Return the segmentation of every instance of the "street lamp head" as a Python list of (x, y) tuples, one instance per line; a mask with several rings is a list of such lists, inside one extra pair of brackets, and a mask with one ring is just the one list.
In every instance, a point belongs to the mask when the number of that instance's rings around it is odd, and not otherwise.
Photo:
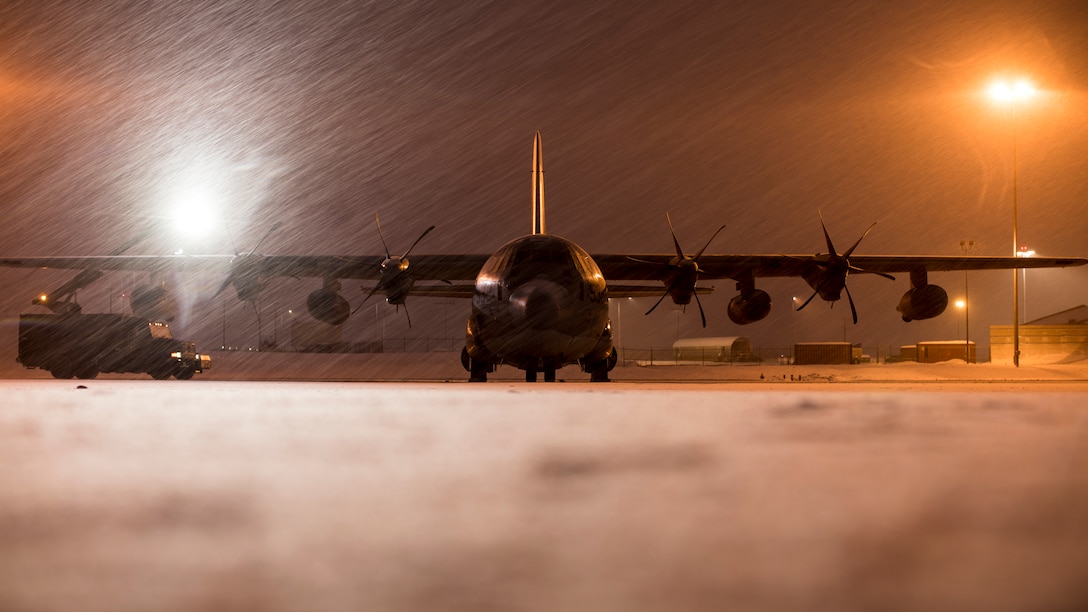
[(992, 100), (1001, 103), (1012, 103), (1021, 102), (1029, 99), (1035, 95), (1037, 91), (1032, 83), (1026, 79), (1021, 78), (1014, 81), (1008, 80), (999, 80), (994, 82), (989, 88), (988, 93)]

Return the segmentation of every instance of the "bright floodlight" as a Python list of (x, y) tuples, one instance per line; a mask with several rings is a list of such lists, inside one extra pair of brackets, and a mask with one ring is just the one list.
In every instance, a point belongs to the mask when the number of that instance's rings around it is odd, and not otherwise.
[(965, 300), (961, 298), (962, 299), (957, 299), (954, 303), (955, 307), (958, 309), (962, 309), (966, 306), (966, 302)]
[(1000, 80), (993, 83), (989, 89), (989, 94), (992, 99), (998, 102), (1018, 102), (1026, 100), (1035, 95), (1036, 91), (1035, 87), (1027, 79), (1019, 79), (1015, 81)]
[(178, 231), (186, 236), (196, 238), (204, 237), (213, 232), (217, 223), (216, 216), (216, 199), (207, 188), (192, 186), (175, 197), (174, 208), (172, 216)]

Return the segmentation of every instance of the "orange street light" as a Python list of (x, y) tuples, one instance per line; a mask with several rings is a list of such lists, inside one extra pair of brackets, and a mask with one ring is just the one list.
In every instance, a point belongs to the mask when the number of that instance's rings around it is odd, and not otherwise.
[[(1013, 140), (1013, 181), (1012, 185), (1013, 197), (1013, 255), (1018, 256), (1020, 251), (1018, 237), (1017, 166), (1016, 111), (1019, 105), (1033, 97), (1036, 92), (1034, 85), (1028, 80), (1021, 78), (1014, 81), (1002, 80), (996, 81), (989, 87), (988, 94), (996, 102), (1009, 105)], [(1019, 270), (1013, 269), (1013, 282), (1013, 334), (1014, 338), (1013, 363), (1015, 367), (1019, 367), (1020, 356), (1019, 337)]]
[(990, 96), (994, 101), (1003, 103), (1016, 102), (1021, 102), (1031, 98), (1037, 93), (1033, 84), (1029, 81), (1025, 79), (1019, 79), (1015, 81), (1000, 80), (992, 83), (988, 91)]

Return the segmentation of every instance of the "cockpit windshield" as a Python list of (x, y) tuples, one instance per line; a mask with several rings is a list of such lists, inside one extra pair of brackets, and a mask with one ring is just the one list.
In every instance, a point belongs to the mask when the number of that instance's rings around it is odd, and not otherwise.
[(478, 278), (478, 290), (484, 289), (483, 285), (501, 281), (507, 289), (518, 286), (527, 281), (537, 278), (545, 278), (566, 286), (580, 285), (588, 282), (590, 286), (583, 288), (595, 293), (604, 291), (604, 280), (599, 269), (588, 253), (570, 241), (550, 235), (536, 235), (518, 239), (503, 246), (485, 263)]

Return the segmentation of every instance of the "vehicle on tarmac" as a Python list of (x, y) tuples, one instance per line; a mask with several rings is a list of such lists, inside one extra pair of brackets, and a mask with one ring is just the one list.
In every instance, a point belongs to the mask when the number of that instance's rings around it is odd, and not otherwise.
[(168, 324), (134, 316), (115, 314), (74, 314), (20, 314), (17, 361), (29, 369), (39, 368), (47, 370), (57, 379), (92, 379), (100, 373), (146, 373), (157, 379), (175, 378), (185, 380), (211, 367), (210, 356), (198, 354), (194, 342), (173, 339)]

